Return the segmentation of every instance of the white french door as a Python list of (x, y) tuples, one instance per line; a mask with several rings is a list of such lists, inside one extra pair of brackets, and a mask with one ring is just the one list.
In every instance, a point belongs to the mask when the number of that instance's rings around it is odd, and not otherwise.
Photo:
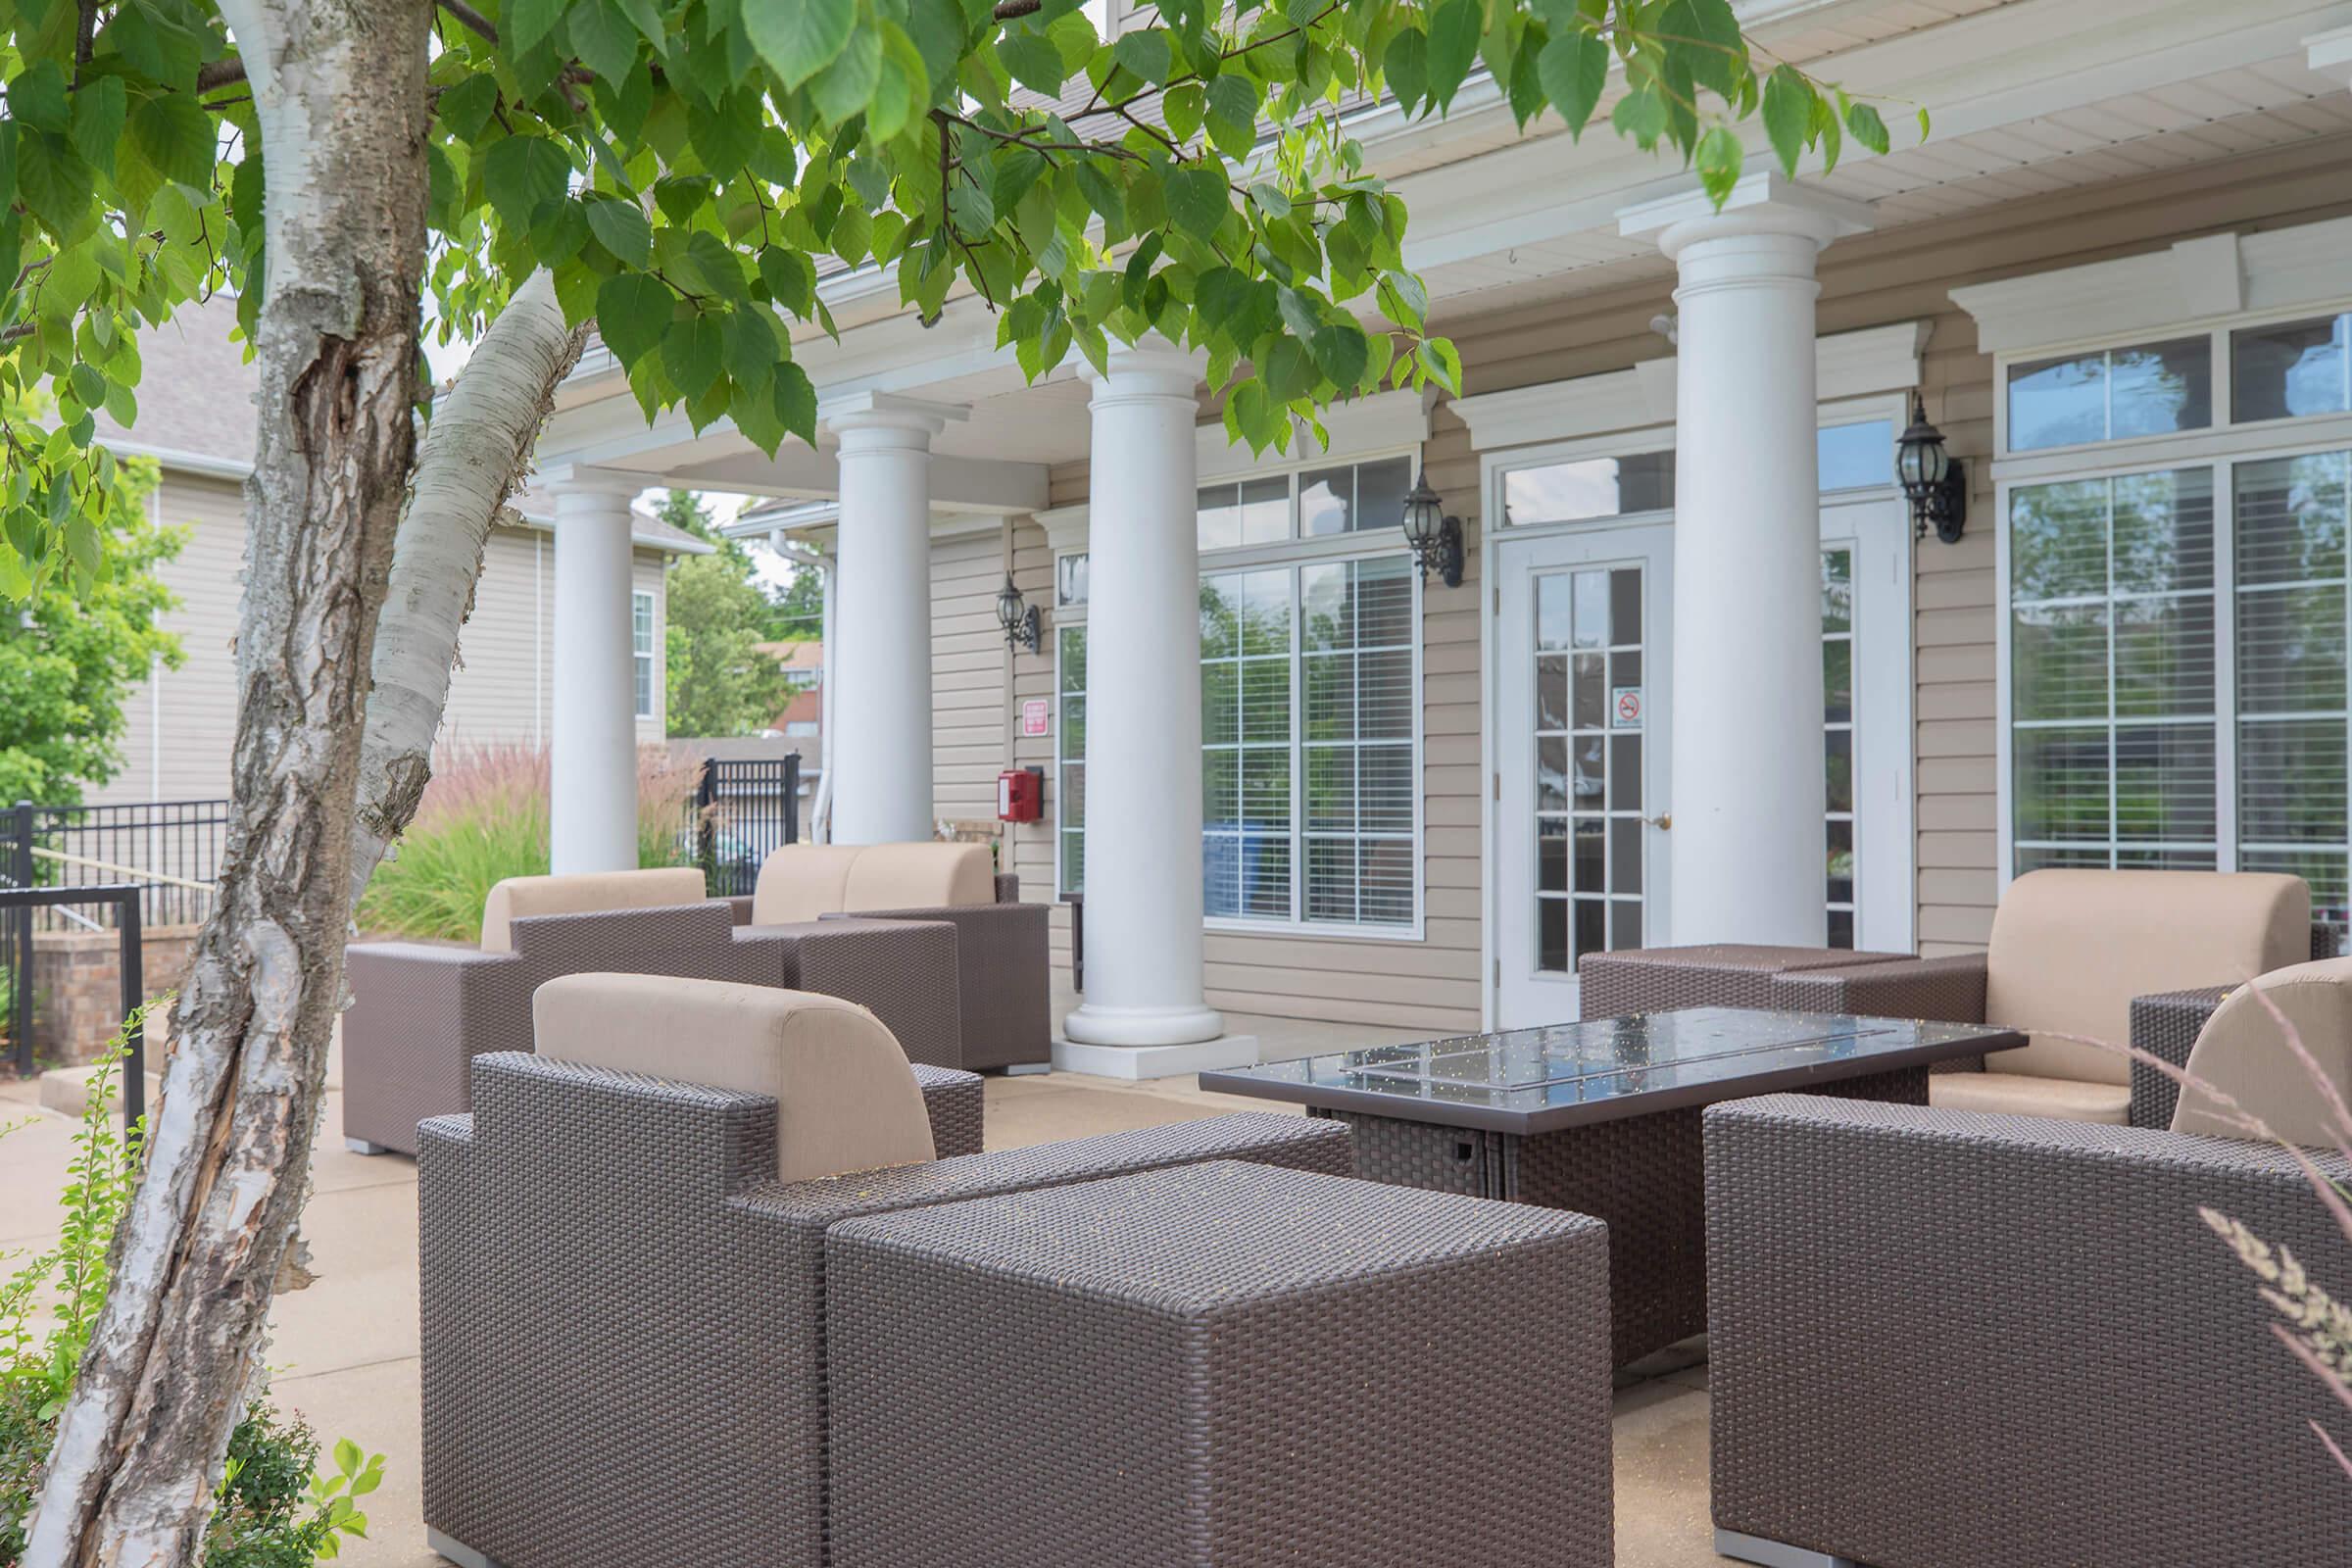
[[(1494, 1026), (1507, 1029), (1579, 1017), (1575, 968), (1583, 953), (1672, 943), (1668, 891), (1671, 834), (1672, 522), (1662, 520), (1496, 540), (1490, 557), (1498, 586), (1490, 734), (1494, 736), (1490, 872)], [(1791, 736), (1788, 744), (1820, 748), (1826, 778), (1823, 893), (1833, 946), (1906, 951), (1913, 946), (1910, 531), (1900, 501), (1877, 497), (1825, 504), (1822, 514), (1823, 724), (1817, 735)]]
[(1666, 930), (1668, 733), (1662, 700), (1671, 683), (1672, 525), (1653, 523), (1499, 540), (1494, 551), (1500, 589), (1494, 724), (1496, 765), (1494, 884), (1497, 904), (1495, 1022), (1500, 1028), (1577, 1018), (1575, 960), (1580, 953), (1640, 946)]

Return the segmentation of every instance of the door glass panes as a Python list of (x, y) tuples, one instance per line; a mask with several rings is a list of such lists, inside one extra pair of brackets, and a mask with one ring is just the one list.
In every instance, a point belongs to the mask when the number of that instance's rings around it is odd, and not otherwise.
[(2212, 422), (2212, 346), (2210, 337), (2201, 336), (2011, 366), (2008, 371), (2008, 449), (2019, 452), (2209, 427)]
[(2347, 904), (2347, 626), (2346, 543), (2349, 453), (2337, 452), (2239, 464), (2233, 471), (2236, 573), (2237, 804), (2240, 867), (2301, 874), (2312, 887), (2315, 911), (2340, 919)]
[(1199, 549), (1209, 550), (1277, 542), (1290, 538), (1290, 481), (1288, 475), (1202, 486), (1197, 496), (1197, 528)]
[(1312, 923), (1409, 924), (1413, 916), (1412, 852), (1415, 788), (1412, 675), (1412, 577), (1405, 558), (1308, 565), (1299, 571), (1300, 768), (1302, 775), (1303, 917)]
[(1504, 521), (1511, 526), (1667, 510), (1673, 505), (1674, 455), (1672, 450), (1586, 460), (1511, 470), (1504, 475)]
[(2020, 487), (2011, 496), (2011, 662), (2014, 832), (2018, 871), (2044, 864), (2213, 863), (2219, 825), (2215, 781), (2217, 731), (2212, 476), (2200, 468)]
[(1086, 627), (1082, 623), (1056, 628), (1056, 729), (1058, 870), (1058, 895), (1065, 896), (1084, 893), (1086, 710)]
[(1830, 947), (1853, 948), (1856, 910), (1854, 853), (1856, 824), (1852, 773), (1854, 731), (1853, 669), (1854, 632), (1853, 549), (1840, 545), (1821, 552), (1825, 745), (1827, 775), (1826, 891)]
[(2319, 318), (2239, 329), (2230, 334), (2231, 381), (2231, 416), (2234, 422), (2316, 416), (2352, 410), (2352, 312)]
[(1536, 968), (1570, 975), (1584, 953), (1642, 945), (1643, 836), (1642, 775), (1644, 713), (1642, 571), (1635, 566), (1582, 568), (1535, 577), (1535, 658)]
[(1200, 589), (1203, 751), (1202, 775), (1204, 906), (1209, 916), (1292, 918), (1292, 855), (1291, 571), (1275, 569), (1206, 576)]

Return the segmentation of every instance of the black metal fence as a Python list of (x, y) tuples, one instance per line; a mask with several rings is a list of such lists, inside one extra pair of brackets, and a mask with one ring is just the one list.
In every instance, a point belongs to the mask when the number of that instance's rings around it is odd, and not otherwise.
[(752, 894), (760, 864), (773, 850), (800, 840), (801, 757), (794, 753), (777, 759), (705, 759), (693, 805), (698, 858), (712, 897), (732, 897)]
[[(0, 888), (0, 909), (14, 928), (9, 946), (12, 986), (9, 1001), (10, 1063), (18, 1077), (29, 1076), (36, 1064), (33, 1039), (32, 918), (40, 912), (95, 904), (105, 910), (118, 934), (122, 1012), (126, 1019), (144, 1001), (141, 905), (145, 889), (137, 884)], [(123, 1114), (126, 1127), (144, 1115), (144, 1030), (133, 1028), (127, 1036), (128, 1054), (122, 1066)]]
[[(143, 921), (150, 927), (197, 923), (209, 914), (228, 819), (227, 799), (87, 806), (38, 806), (22, 801), (6, 813), (7, 876), (13, 887), (27, 888), (105, 880), (111, 884), (138, 884)], [(93, 919), (75, 921), (55, 907), (24, 912), (47, 928), (68, 924), (87, 925), (115, 919), (111, 903)]]

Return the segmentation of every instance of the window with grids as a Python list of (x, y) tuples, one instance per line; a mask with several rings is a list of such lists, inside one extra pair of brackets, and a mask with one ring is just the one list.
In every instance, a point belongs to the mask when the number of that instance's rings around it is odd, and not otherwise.
[(1056, 628), (1056, 676), (1057, 864), (1057, 894), (1063, 898), (1084, 892), (1087, 626), (1083, 622)]
[(632, 593), (632, 643), (634, 689), (634, 715), (641, 720), (656, 717), (655, 702), (656, 690), (655, 601), (654, 594), (638, 591)]
[(1826, 880), (1828, 947), (1853, 949), (1856, 924), (1853, 659), (1854, 635), (1853, 548), (1845, 544), (1822, 550), (1822, 614), (1827, 820)]
[(1414, 577), (1402, 556), (1212, 573), (1200, 590), (1204, 905), (1210, 917), (1358, 926), (1409, 926), (1414, 918), (1413, 847), (1417, 762), (1413, 715)]
[(2328, 451), (2018, 487), (2011, 492), (2012, 692), (2015, 870), (2050, 865), (2277, 870), (2304, 875), (2320, 912), (2341, 912), (2347, 901), (2347, 451)]

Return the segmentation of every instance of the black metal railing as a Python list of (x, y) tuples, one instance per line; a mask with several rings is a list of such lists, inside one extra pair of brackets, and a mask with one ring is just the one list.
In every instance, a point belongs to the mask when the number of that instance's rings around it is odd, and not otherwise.
[[(15, 928), (10, 1016), (12, 1064), (18, 1077), (29, 1076), (34, 1068), (32, 962), (32, 916), (42, 910), (97, 904), (107, 911), (118, 934), (122, 1015), (126, 1020), (144, 1002), (141, 903), (146, 890), (139, 884), (0, 888), (0, 909)], [(124, 1125), (135, 1123), (145, 1113), (143, 1029), (134, 1027), (127, 1034), (128, 1053), (122, 1067)]]
[[(6, 816), (10, 880), (18, 887), (53, 886), (104, 877), (111, 883), (139, 884), (142, 919), (150, 927), (197, 923), (209, 915), (228, 820), (228, 800), (216, 799), (111, 805), (39, 806), (22, 801)], [(52, 912), (48, 924), (66, 918)], [(111, 906), (101, 918), (112, 919)]]
[(800, 840), (801, 757), (794, 754), (775, 759), (705, 759), (692, 807), (697, 856), (712, 897), (734, 897), (752, 894), (761, 862), (776, 849)]

